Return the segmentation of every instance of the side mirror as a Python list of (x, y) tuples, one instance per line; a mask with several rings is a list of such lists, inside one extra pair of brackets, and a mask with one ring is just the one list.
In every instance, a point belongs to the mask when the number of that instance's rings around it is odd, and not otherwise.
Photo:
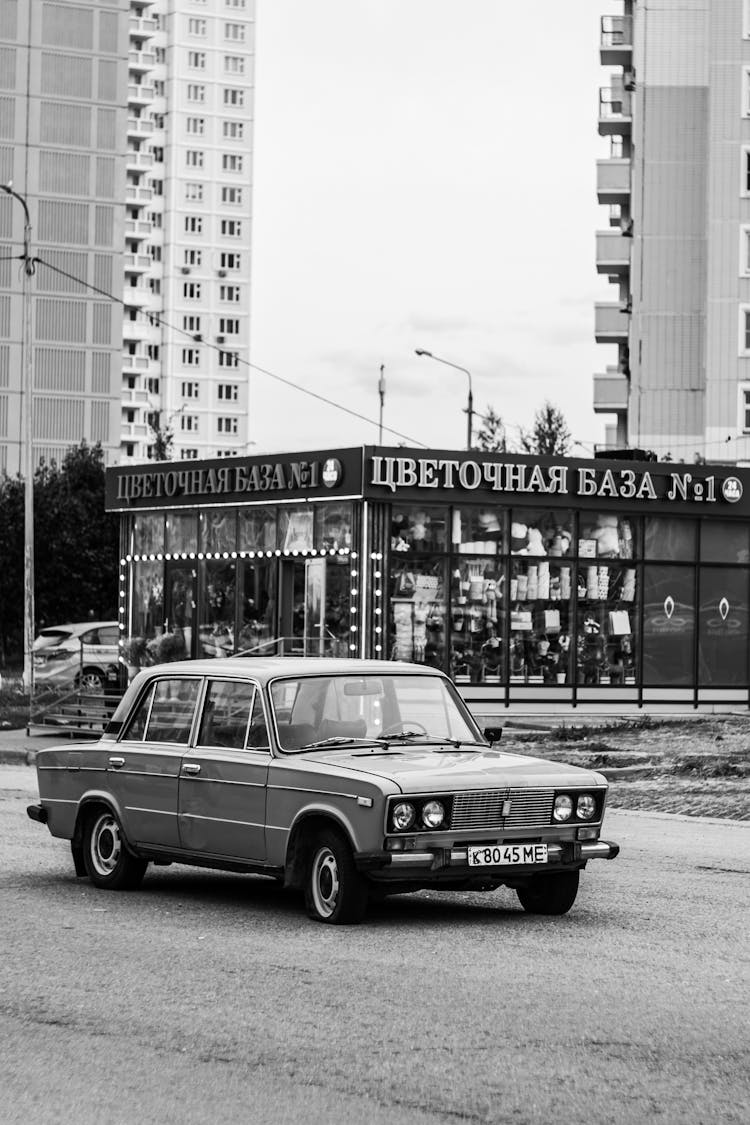
[(484, 727), (483, 732), (484, 736), (491, 745), (501, 740), (502, 731), (502, 727)]

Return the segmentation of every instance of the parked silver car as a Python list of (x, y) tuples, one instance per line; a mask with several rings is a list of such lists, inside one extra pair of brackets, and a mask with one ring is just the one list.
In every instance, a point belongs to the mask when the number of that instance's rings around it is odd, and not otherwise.
[(117, 621), (90, 621), (67, 624), (45, 628), (40, 631), (33, 646), (34, 679), (37, 686), (60, 689), (77, 687), (88, 692), (102, 689), (106, 683), (117, 679), (119, 630)]
[(581, 871), (590, 859), (614, 859), (619, 849), (601, 838), (608, 781), (597, 772), (500, 751), (498, 730), (481, 733), (451, 681), (439, 671), (407, 663), (329, 659), (231, 658), (165, 664), (138, 673), (100, 740), (40, 750), (36, 758), (40, 803), (28, 807), (29, 817), (47, 825), (52, 835), (71, 841), (76, 872), (101, 888), (123, 889), (138, 886), (149, 863), (180, 863), (262, 874), (303, 889), (309, 916), (325, 923), (359, 922), (371, 897), (421, 889), (487, 891), (505, 885), (514, 888), (525, 911), (560, 915), (574, 905)]

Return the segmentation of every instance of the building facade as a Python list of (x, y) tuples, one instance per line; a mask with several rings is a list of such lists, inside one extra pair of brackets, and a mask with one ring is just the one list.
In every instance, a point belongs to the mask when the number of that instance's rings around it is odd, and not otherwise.
[(613, 711), (749, 707), (750, 470), (647, 463), (365, 447), (248, 458), (112, 468), (107, 474), (107, 508), (121, 513), (120, 625), (123, 662), (132, 665), (182, 656), (303, 654), (389, 658), (430, 664), (450, 674), (476, 711), (593, 709)]
[(33, 386), (33, 460), (60, 458), (83, 439), (102, 443), (108, 463), (152, 457), (156, 435), (172, 434), (173, 457), (226, 456), (247, 450), (253, 93), (254, 85), (254, 0), (0, 0), (0, 183), (10, 184), (28, 205), (34, 275), (23, 279), (19, 258), (24, 241), (24, 210), (18, 199), (0, 193), (0, 467), (12, 473), (23, 467), (22, 397), (30, 380)]
[(610, 156), (597, 163), (598, 202), (609, 206), (609, 227), (596, 233), (596, 269), (613, 283), (614, 299), (595, 307), (596, 340), (609, 345), (612, 361), (594, 381), (594, 410), (615, 418), (607, 433), (607, 446), (644, 448), (677, 460), (750, 461), (750, 4), (745, 0), (624, 0), (622, 13), (602, 18), (601, 63), (610, 69), (607, 87), (600, 89), (599, 132), (611, 141)]

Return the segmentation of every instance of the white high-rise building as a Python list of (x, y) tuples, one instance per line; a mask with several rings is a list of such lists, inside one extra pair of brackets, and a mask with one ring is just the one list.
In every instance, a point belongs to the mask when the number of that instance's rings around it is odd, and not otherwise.
[(33, 459), (58, 459), (80, 441), (101, 442), (108, 462), (154, 457), (156, 432), (173, 434), (173, 458), (240, 454), (247, 449), (255, 0), (0, 0), (0, 184), (10, 185), (29, 209), (34, 274), (23, 283), (19, 258), (24, 244), (24, 211), (20, 199), (0, 192), (0, 469), (13, 473), (24, 467), (21, 407), (31, 381), (33, 392)]

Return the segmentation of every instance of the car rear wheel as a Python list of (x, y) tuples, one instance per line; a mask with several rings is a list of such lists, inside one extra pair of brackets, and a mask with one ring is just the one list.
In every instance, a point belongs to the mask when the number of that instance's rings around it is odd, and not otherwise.
[(572, 908), (576, 898), (579, 884), (579, 871), (563, 872), (557, 874), (543, 874), (533, 877), (526, 887), (518, 888), (516, 893), (523, 908), (526, 912), (543, 915), (562, 915)]
[(88, 819), (84, 833), (84, 861), (87, 873), (92, 883), (101, 888), (119, 890), (134, 889), (141, 883), (147, 867), (147, 862), (131, 854), (127, 849), (118, 820), (110, 810), (99, 810)]
[(77, 678), (77, 685), (80, 690), (86, 692), (100, 692), (104, 689), (105, 678), (103, 673), (95, 669), (86, 668), (82, 671)]
[(340, 833), (332, 829), (321, 831), (314, 839), (305, 879), (305, 902), (308, 915), (314, 920), (330, 924), (354, 924), (361, 921), (366, 911), (368, 893), (365, 881), (356, 869), (350, 846)]

